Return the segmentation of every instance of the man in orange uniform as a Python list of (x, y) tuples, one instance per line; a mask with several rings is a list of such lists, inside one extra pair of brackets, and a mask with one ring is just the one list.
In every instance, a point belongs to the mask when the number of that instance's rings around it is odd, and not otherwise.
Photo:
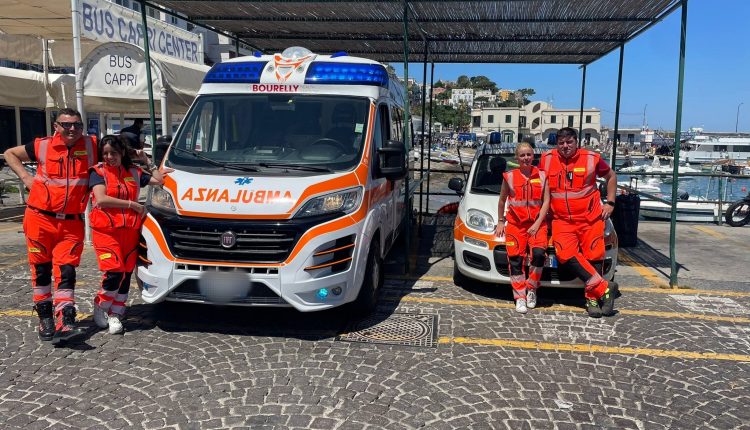
[[(75, 326), (74, 290), (76, 279), (75, 267), (79, 266), (84, 240), (84, 214), (89, 198), (88, 182), (89, 168), (97, 163), (96, 143), (93, 138), (83, 135), (83, 125), (80, 112), (72, 109), (61, 109), (54, 124), (55, 133), (52, 137), (39, 138), (29, 144), (8, 149), (4, 154), (8, 165), (30, 191), (24, 218), (24, 232), (26, 237), (32, 282), (34, 308), (40, 319), (38, 331), (41, 340), (58, 344), (79, 339), (85, 335), (85, 331)], [(24, 167), (22, 162), (37, 161), (36, 176), (32, 176)], [(56, 282), (53, 297), (52, 284), (53, 275)]]
[[(553, 216), (552, 225), (552, 236), (556, 254), (560, 263), (569, 266), (585, 284), (586, 307), (589, 316), (595, 318), (613, 315), (616, 283), (608, 283), (594, 267), (601, 267), (605, 254), (604, 237), (604, 224), (613, 212), (617, 180), (616, 175), (606, 162), (597, 153), (578, 148), (577, 134), (574, 129), (567, 127), (559, 130), (557, 137), (557, 149), (546, 152), (540, 160), (540, 168), (547, 173), (550, 189), (550, 208)], [(595, 177), (602, 177), (606, 180), (607, 196), (606, 204), (602, 205)]]

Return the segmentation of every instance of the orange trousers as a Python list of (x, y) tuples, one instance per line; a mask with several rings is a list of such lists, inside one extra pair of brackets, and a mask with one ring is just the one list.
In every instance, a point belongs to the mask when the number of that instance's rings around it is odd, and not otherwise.
[[(539, 286), (543, 269), (548, 238), (548, 229), (546, 221), (542, 224), (535, 235), (529, 235), (528, 230), (534, 223), (529, 222), (518, 225), (507, 223), (505, 231), (506, 249), (508, 260), (511, 284), (514, 292), (514, 299), (525, 299), (527, 291), (535, 291)], [(524, 272), (526, 258), (529, 254), (531, 248), (531, 258), (528, 271), (528, 278)]]
[(140, 229), (128, 228), (120, 228), (106, 231), (92, 230), (92, 239), (100, 270), (104, 272), (102, 277), (101, 286), (94, 300), (94, 304), (111, 314), (124, 315), (130, 284), (131, 274), (135, 267), (138, 256), (138, 244), (140, 236)]
[(557, 258), (561, 264), (565, 264), (577, 274), (579, 278), (585, 282), (585, 298), (590, 299), (600, 299), (604, 294), (608, 285), (591, 262), (602, 262), (605, 256), (604, 233), (604, 221), (599, 219), (590, 223), (584, 222), (571, 222), (557, 219), (553, 219), (552, 224), (553, 241)]
[[(63, 307), (74, 304), (74, 291), (76, 279), (75, 269), (80, 263), (84, 239), (84, 222), (80, 219), (60, 220), (48, 215), (42, 214), (28, 207), (24, 213), (23, 228), (26, 239), (33, 291), (33, 302), (53, 301), (56, 312), (61, 311)], [(54, 297), (52, 291), (52, 280), (53, 276), (55, 280)]]

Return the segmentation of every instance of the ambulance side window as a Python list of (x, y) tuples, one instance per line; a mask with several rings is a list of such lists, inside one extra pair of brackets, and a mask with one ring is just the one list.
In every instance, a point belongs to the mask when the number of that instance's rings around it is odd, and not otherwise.
[[(373, 168), (378, 165), (378, 149), (383, 147), (385, 143), (390, 137), (389, 114), (387, 105), (383, 104), (379, 106), (373, 129), (373, 153), (371, 159)], [(375, 167), (371, 170), (374, 174), (376, 171)]]
[(204, 103), (199, 114), (197, 119), (190, 130), (187, 130), (187, 143), (193, 146), (188, 148), (196, 151), (210, 152), (212, 150), (210, 146), (211, 139), (210, 137), (214, 118), (214, 103)]
[(403, 112), (401, 108), (395, 107), (391, 107), (391, 140), (402, 140), (403, 122), (402, 124)]

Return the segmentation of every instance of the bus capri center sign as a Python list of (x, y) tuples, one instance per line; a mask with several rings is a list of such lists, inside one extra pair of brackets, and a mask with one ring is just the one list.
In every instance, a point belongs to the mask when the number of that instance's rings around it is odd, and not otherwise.
[[(143, 47), (143, 41), (144, 35), (141, 14), (105, 0), (78, 0), (79, 4), (81, 32), (83, 37), (102, 42), (123, 42)], [(200, 36), (164, 22), (148, 17), (148, 35), (150, 51), (181, 60), (197, 64), (203, 64), (203, 46)]]

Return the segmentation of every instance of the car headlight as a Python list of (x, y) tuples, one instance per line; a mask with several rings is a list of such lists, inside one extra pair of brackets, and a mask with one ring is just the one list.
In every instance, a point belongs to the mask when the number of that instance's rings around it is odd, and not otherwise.
[(161, 187), (152, 187), (148, 202), (149, 205), (159, 210), (171, 212), (175, 212), (176, 210), (174, 202), (170, 194), (165, 190)]
[(467, 213), (468, 216), (467, 221), (467, 225), (477, 230), (484, 232), (492, 232), (495, 230), (495, 226), (493, 217), (489, 214), (483, 211), (475, 209), (469, 209)]
[(357, 188), (349, 189), (316, 197), (309, 200), (296, 212), (295, 217), (304, 217), (320, 215), (331, 213), (342, 212), (346, 214), (354, 212), (360, 205), (363, 194), (362, 186)]

